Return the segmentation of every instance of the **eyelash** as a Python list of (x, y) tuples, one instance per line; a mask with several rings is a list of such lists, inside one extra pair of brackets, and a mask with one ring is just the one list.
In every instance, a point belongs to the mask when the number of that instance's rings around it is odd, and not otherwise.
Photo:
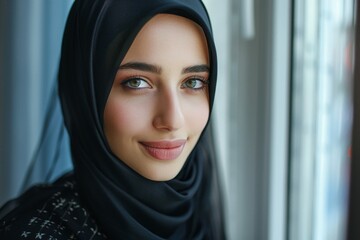
[[(190, 77), (186, 79), (185, 80), (181, 85), (182, 88), (186, 88), (190, 90), (191, 91), (200, 91), (205, 89), (209, 83), (209, 81), (205, 78), (201, 76), (193, 76), (191, 77)], [(201, 82), (202, 84), (202, 86), (197, 88), (185, 87), (182, 86), (187, 82), (191, 80), (196, 80)]]
[[(209, 83), (209, 80), (201, 76), (192, 76), (186, 79), (185, 79), (181, 85), (181, 88), (190, 90), (191, 91), (200, 91), (205, 89)], [(132, 76), (121, 82), (121, 84), (122, 86), (131, 90), (142, 90), (150, 88), (152, 88), (150, 84), (144, 78), (140, 76)], [(134, 80), (138, 80), (146, 83), (150, 87), (142, 87), (140, 88), (136, 87), (132, 87), (127, 84)], [(197, 88), (193, 88), (184, 86), (189, 80), (196, 80), (201, 82), (202, 86)]]
[[(130, 77), (125, 80), (121, 82), (121, 85), (126, 88), (133, 90), (144, 90), (142, 89), (152, 88), (151, 85), (147, 82), (149, 81), (144, 80), (144, 78), (140, 76), (132, 76)], [(134, 80), (139, 80), (146, 83), (146, 84), (150, 86), (148, 87), (144, 87), (140, 88), (136, 87), (132, 87), (128, 85), (131, 81), (133, 81)]]

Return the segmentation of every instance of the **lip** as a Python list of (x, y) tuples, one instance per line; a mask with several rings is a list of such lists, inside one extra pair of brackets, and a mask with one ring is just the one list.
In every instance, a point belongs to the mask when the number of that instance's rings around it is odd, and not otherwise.
[(182, 139), (180, 140), (161, 141), (147, 142), (140, 142), (141, 146), (145, 149), (148, 154), (155, 158), (159, 160), (172, 160), (178, 158), (182, 152), (184, 147), (186, 143), (186, 140)]

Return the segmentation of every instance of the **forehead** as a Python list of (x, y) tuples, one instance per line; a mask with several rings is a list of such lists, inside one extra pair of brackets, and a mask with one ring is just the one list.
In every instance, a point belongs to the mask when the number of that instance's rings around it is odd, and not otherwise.
[(148, 21), (137, 34), (128, 51), (123, 61), (122, 62), (139, 60), (138, 57), (145, 61), (155, 61), (160, 62), (164, 61), (169, 63), (177, 61), (180, 62), (187, 59), (189, 62), (200, 63), (208, 63), (209, 59), (208, 47), (205, 35), (201, 27), (191, 20), (180, 16), (168, 14), (158, 14)]

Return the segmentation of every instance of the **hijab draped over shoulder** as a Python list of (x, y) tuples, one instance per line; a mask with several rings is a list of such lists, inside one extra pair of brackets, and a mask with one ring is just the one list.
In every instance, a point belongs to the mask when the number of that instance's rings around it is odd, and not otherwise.
[(111, 152), (106, 140), (103, 129), (103, 117), (105, 105), (117, 71), (122, 60), (137, 34), (147, 21), (157, 14), (164, 13), (179, 15), (192, 20), (202, 28), (207, 40), (210, 59), (209, 100), (210, 108), (213, 104), (217, 71), (216, 54), (209, 17), (202, 2), (198, 0), (75, 0), (67, 21), (63, 41), (59, 74), (59, 93), (66, 127), (70, 136), (72, 160), (74, 165), (74, 173), (81, 198), (101, 229), (105, 232), (110, 239), (119, 239), (119, 235), (125, 239), (220, 239), (224, 238), (216, 178), (215, 167), (210, 148), (211, 143), (207, 127), (179, 174), (173, 180), (162, 182), (154, 182), (143, 177), (128, 167)]

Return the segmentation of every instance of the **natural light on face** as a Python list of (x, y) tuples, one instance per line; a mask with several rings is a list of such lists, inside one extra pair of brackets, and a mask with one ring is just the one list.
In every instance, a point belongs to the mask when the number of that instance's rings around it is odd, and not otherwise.
[(208, 84), (209, 72), (209, 63), (208, 50), (205, 37), (201, 28), (190, 20), (179, 16), (167, 14), (159, 14), (146, 23), (135, 39), (120, 66), (116, 76), (104, 110), (104, 130), (110, 147), (113, 153), (127, 165), (145, 178), (156, 181), (164, 181), (172, 179), (178, 174), (196, 143), (208, 120), (209, 114)]

